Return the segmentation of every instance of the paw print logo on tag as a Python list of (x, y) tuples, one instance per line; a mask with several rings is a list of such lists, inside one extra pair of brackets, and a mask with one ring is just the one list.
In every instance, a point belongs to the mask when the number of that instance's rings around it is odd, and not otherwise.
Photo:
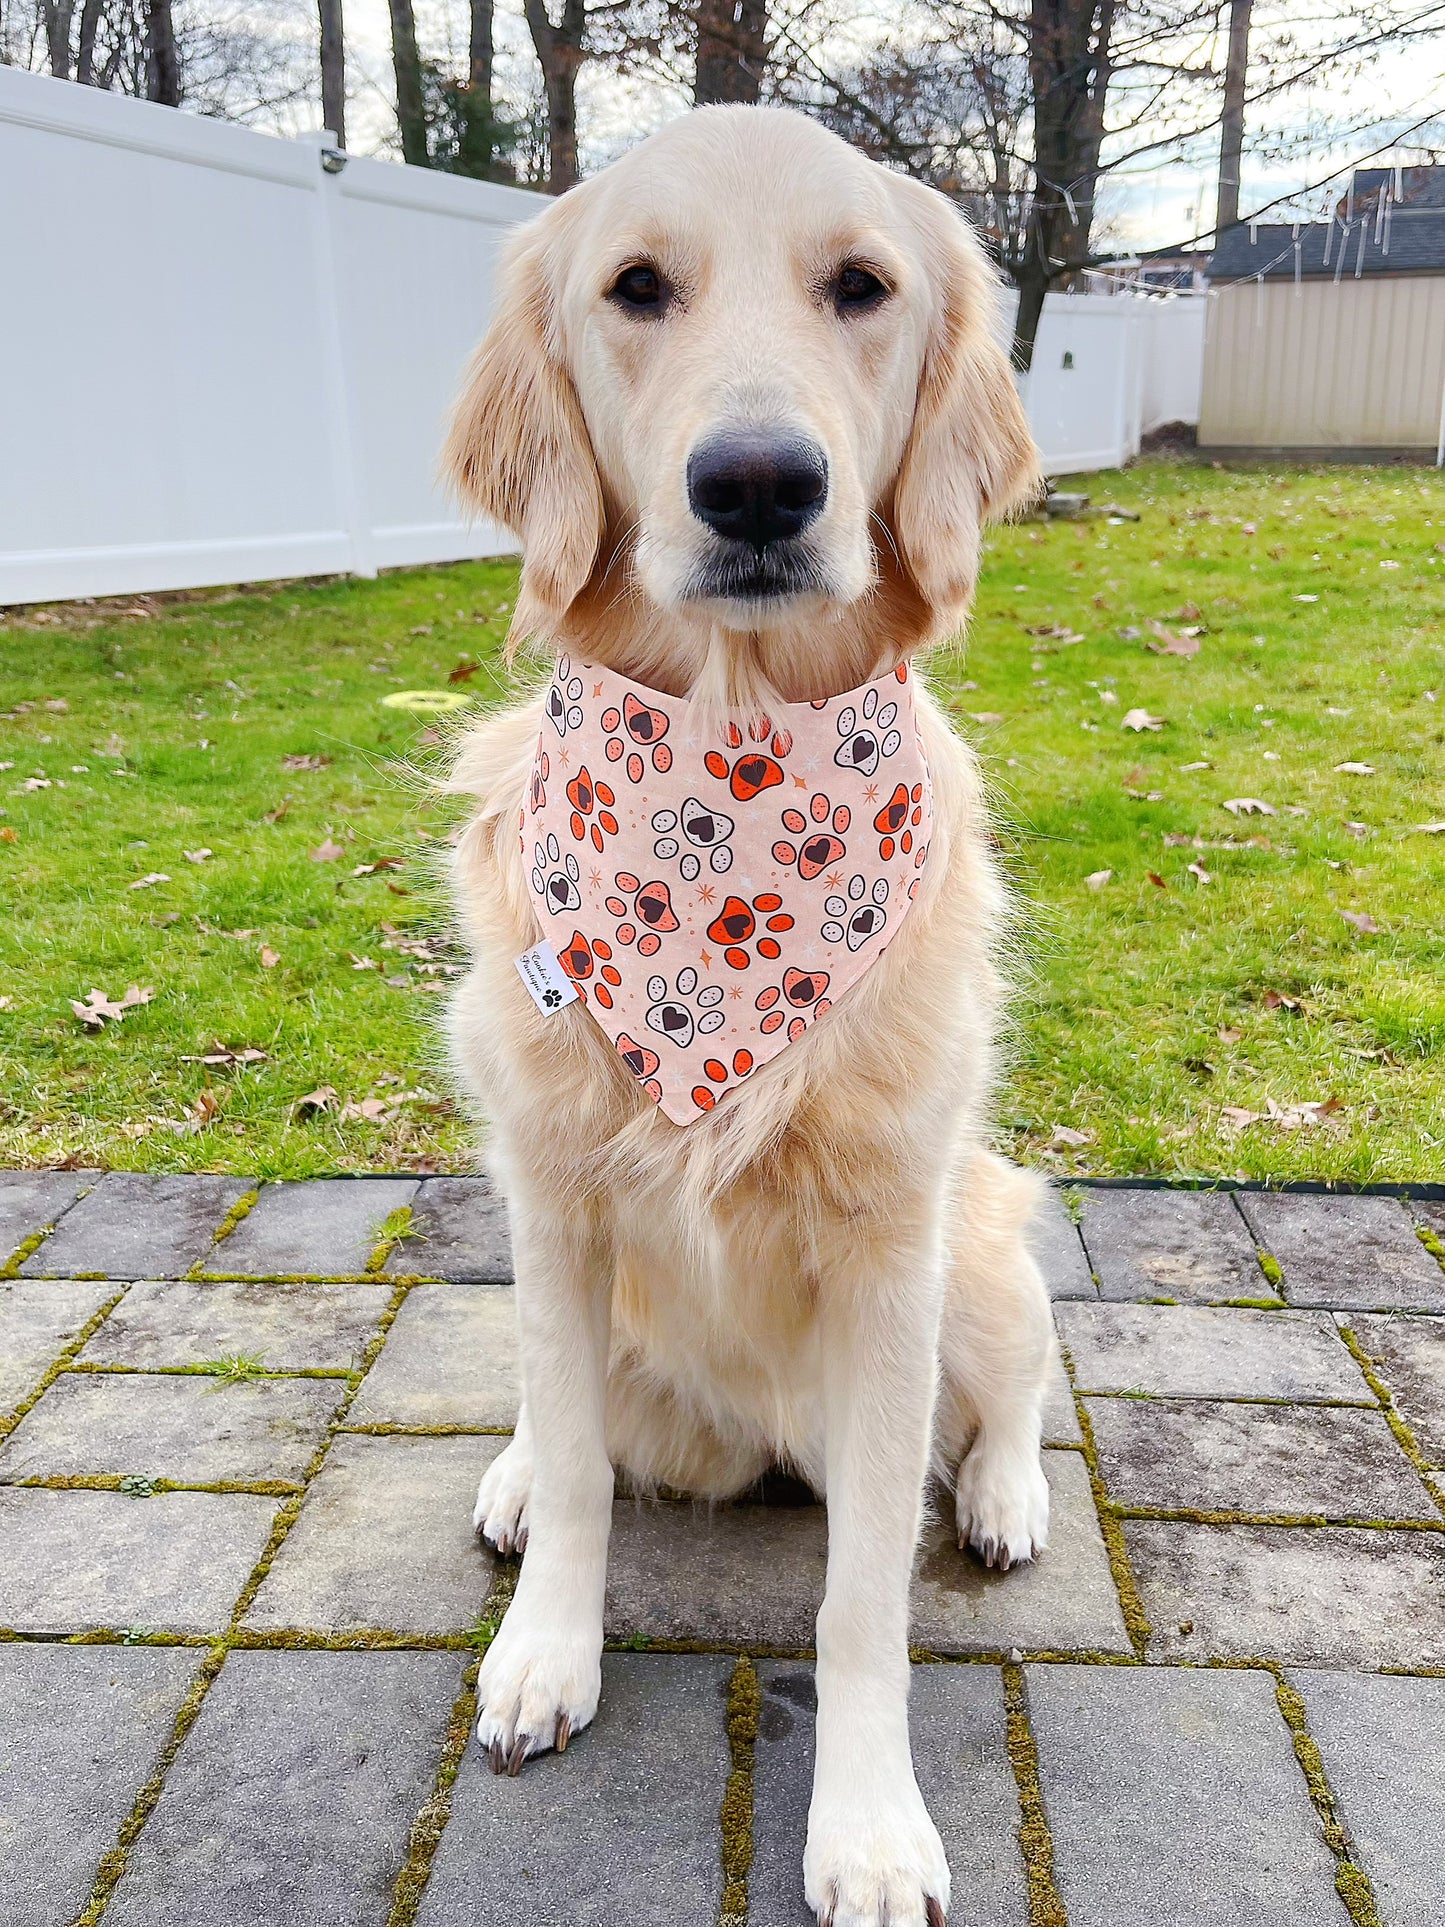
[(886, 906), (889, 893), (888, 880), (881, 877), (874, 883), (870, 893), (865, 877), (856, 873), (849, 881), (846, 896), (836, 895), (826, 898), (824, 907), (828, 920), (822, 925), (820, 933), (826, 941), (834, 943), (845, 941), (850, 951), (856, 951), (883, 929), (887, 921)]
[(549, 989), (544, 992), (542, 1001), (545, 1007), (550, 1010), (555, 1009), (561, 1004), (561, 993), (555, 989)]
[[(650, 827), (659, 834), (653, 852), (660, 860), (669, 861), (678, 855), (680, 846), (676, 833), (679, 829), (688, 841), (707, 853), (710, 867), (715, 873), (723, 874), (732, 866), (733, 854), (730, 843), (735, 827), (734, 820), (720, 811), (707, 807), (694, 798), (687, 798), (678, 813), (665, 809), (654, 813)], [(683, 880), (692, 881), (700, 874), (701, 858), (691, 849), (681, 856), (679, 867)]]
[[(571, 806), (570, 827), (573, 838), (582, 842), (589, 834), (594, 848), (600, 853), (604, 847), (604, 838), (618, 835), (618, 822), (612, 811), (616, 796), (608, 784), (594, 781), (585, 763), (576, 776), (566, 784), (566, 796)], [(595, 820), (588, 822), (596, 810)]]
[(580, 907), (581, 899), (579, 890), (580, 872), (575, 856), (569, 852), (564, 860), (555, 834), (549, 834), (544, 845), (540, 842), (535, 844), (531, 882), (535, 893), (544, 899), (549, 909), (555, 912), (574, 911)]
[(897, 704), (892, 702), (880, 707), (877, 688), (870, 687), (864, 696), (861, 718), (850, 704), (841, 711), (837, 720), (838, 733), (842, 740), (833, 758), (840, 767), (867, 776), (872, 775), (877, 768), (880, 760), (893, 756), (901, 746), (901, 734), (894, 726), (897, 716)]
[(650, 751), (653, 768), (660, 774), (665, 774), (672, 768), (672, 749), (664, 740), (670, 726), (670, 719), (663, 711), (646, 704), (628, 691), (619, 710), (615, 705), (606, 709), (600, 718), (601, 726), (608, 736), (604, 751), (610, 762), (625, 761), (624, 768), (629, 781), (639, 785), (645, 774), (644, 756), (636, 749), (629, 751), (621, 731), (635, 743)]
[(570, 657), (564, 655), (559, 659), (555, 678), (548, 691), (545, 706), (547, 716), (562, 738), (570, 732), (581, 728), (583, 721), (582, 699), (584, 691), (581, 678), (571, 675)]
[[(624, 895), (610, 895), (605, 900), (605, 908), (615, 918), (621, 919), (615, 932), (618, 943), (627, 946), (636, 942), (640, 955), (652, 955), (660, 948), (661, 934), (675, 932), (680, 926), (672, 904), (669, 887), (665, 881), (655, 880), (644, 883), (629, 872), (618, 872), (615, 877), (616, 889)], [(644, 926), (644, 934), (638, 935), (637, 924)], [(632, 898), (630, 906), (623, 896)]]
[(782, 812), (781, 820), (783, 828), (802, 841), (796, 844), (780, 840), (771, 847), (774, 860), (785, 867), (796, 863), (799, 876), (810, 881), (846, 857), (846, 845), (842, 839), (851, 822), (851, 814), (846, 804), (833, 808), (828, 797), (820, 792), (811, 799), (809, 814), (816, 828), (810, 833), (809, 819), (799, 810), (791, 808)]
[(725, 996), (721, 986), (710, 984), (698, 991), (699, 978), (696, 970), (688, 966), (679, 973), (670, 991), (666, 978), (656, 974), (647, 981), (646, 989), (650, 1004), (645, 1016), (646, 1025), (678, 1048), (685, 1049), (696, 1035), (709, 1035), (724, 1026), (725, 1016), (720, 1006)]
[(774, 961), (782, 954), (775, 934), (758, 935), (760, 920), (768, 933), (782, 934), (794, 927), (794, 918), (781, 910), (783, 900), (778, 894), (765, 892), (754, 897), (750, 903), (735, 895), (728, 894), (720, 911), (706, 929), (709, 940), (724, 946), (724, 959), (732, 969), (747, 970), (752, 960), (743, 945), (755, 941), (757, 956)]
[(913, 852), (915, 839), (912, 831), (922, 824), (923, 785), (915, 784), (911, 789), (899, 782), (888, 800), (875, 815), (874, 828), (880, 837), (879, 852), (882, 861), (890, 861), (899, 849), (905, 854)]

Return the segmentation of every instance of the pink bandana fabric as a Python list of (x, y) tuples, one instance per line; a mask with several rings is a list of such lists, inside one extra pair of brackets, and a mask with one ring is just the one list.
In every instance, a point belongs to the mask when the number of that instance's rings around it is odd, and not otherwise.
[(519, 832), (541, 930), (587, 1006), (647, 1093), (676, 1125), (692, 1123), (823, 1015), (883, 953), (917, 894), (932, 829), (930, 777), (917, 724), (913, 678), (906, 664), (858, 690), (819, 702), (787, 705), (771, 716), (701, 728), (691, 704), (563, 656), (551, 685)]

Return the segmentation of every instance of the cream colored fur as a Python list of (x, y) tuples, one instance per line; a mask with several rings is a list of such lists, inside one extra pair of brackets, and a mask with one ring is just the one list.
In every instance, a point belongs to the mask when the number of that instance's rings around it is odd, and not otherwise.
[[(514, 1602), (481, 1669), (479, 1735), (499, 1768), (568, 1738), (598, 1705), (606, 1552), (614, 1476), (723, 1499), (781, 1462), (827, 1497), (830, 1560), (818, 1631), (818, 1754), (803, 1877), (809, 1902), (834, 1927), (923, 1927), (948, 1905), (949, 1870), (914, 1781), (906, 1732), (908, 1589), (929, 1464), (955, 1485), (960, 1539), (1000, 1565), (1030, 1558), (1046, 1541), (1048, 1498), (1039, 1457), (1041, 1397), (1053, 1339), (1042, 1282), (1023, 1240), (1034, 1183), (985, 1149), (1004, 907), (974, 758), (924, 692), (919, 705), (934, 787), (935, 835), (916, 904), (880, 960), (825, 1017), (703, 1120), (678, 1128), (656, 1111), (581, 1005), (544, 1018), (527, 999), (513, 961), (537, 936), (517, 831), (541, 717), (536, 700), (487, 718), (464, 740), (452, 782), (476, 804), (456, 851), (454, 885), (474, 961), (451, 1012), (455, 1067), (490, 1125), (490, 1162), (512, 1208), (524, 1388), (516, 1436), (482, 1481), (476, 1524), (495, 1545), (526, 1550)], [(982, 523), (1032, 488), (1033, 455), (1009, 375), (989, 329), (990, 276), (962, 223), (940, 198), (863, 160), (810, 122), (772, 109), (706, 109), (678, 123), (551, 208), (513, 247), (504, 301), (459, 408), (448, 459), (464, 493), (523, 537), (519, 634), (702, 702), (800, 700), (848, 689), (955, 628), (972, 590)], [(682, 469), (699, 433), (734, 420), (788, 423), (820, 440), (830, 471), (828, 506), (813, 535), (826, 589), (778, 607), (689, 601), (683, 589), (709, 534), (688, 512)], [(660, 318), (618, 313), (607, 292), (620, 266), (652, 261), (677, 293)], [(826, 278), (852, 259), (883, 275), (890, 299), (863, 319), (839, 317)]]

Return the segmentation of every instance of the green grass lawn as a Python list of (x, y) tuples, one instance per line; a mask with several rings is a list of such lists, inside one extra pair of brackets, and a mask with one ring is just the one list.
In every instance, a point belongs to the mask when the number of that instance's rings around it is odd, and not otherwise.
[[(936, 660), (933, 676), (984, 758), (1021, 911), (1014, 949), (1019, 992), (999, 1113), (1002, 1146), (1063, 1171), (1429, 1180), (1445, 1175), (1445, 831), (1445, 756), (1445, 484), (1423, 470), (1225, 471), (1149, 463), (1084, 485), (1140, 519), (1023, 525), (994, 533), (967, 651)], [(506, 692), (498, 657), (516, 577), (511, 564), (471, 564), (384, 577), (15, 614), (0, 623), (0, 861), (7, 885), (0, 939), (0, 1161), (304, 1175), (339, 1169), (459, 1167), (471, 1141), (441, 1071), (436, 1022), (454, 968), (435, 870), (456, 810), (426, 787), (445, 754), (444, 730), (381, 699), (397, 691), (452, 689), (489, 703)], [(94, 987), (118, 1003), (131, 983), (154, 995), (95, 1027), (72, 1013)], [(1225, 808), (1241, 798), (1270, 805), (1270, 814)]]

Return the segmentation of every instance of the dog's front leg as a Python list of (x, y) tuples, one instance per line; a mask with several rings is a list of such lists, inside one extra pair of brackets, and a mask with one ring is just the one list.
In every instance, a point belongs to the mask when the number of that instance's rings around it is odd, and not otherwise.
[(942, 1293), (942, 1255), (930, 1209), (927, 1230), (912, 1249), (892, 1239), (854, 1249), (850, 1262), (824, 1277), (821, 1298), (828, 1545), (826, 1592), (818, 1620), (816, 1765), (804, 1865), (806, 1896), (822, 1922), (849, 1927), (942, 1927), (949, 1894), (949, 1874), (942, 1844), (920, 1796), (912, 1764), (907, 1721), (909, 1590), (930, 1442)]
[(599, 1698), (606, 1562), (614, 1479), (607, 1453), (605, 1419), (610, 1312), (610, 1278), (596, 1231), (553, 1200), (528, 1195), (530, 1186), (510, 1185), (523, 1383), (533, 1454), (525, 1559), (512, 1603), (480, 1669), (478, 1735), (495, 1771), (516, 1774), (527, 1755), (558, 1747), (593, 1718)]

